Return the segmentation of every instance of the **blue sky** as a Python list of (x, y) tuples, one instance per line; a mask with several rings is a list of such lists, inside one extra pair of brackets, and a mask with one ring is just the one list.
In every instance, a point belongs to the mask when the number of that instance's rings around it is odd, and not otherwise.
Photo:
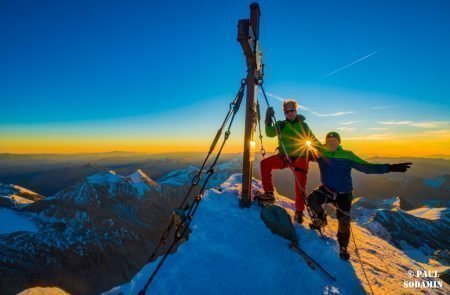
[[(121, 136), (158, 136), (177, 131), (184, 137), (189, 130), (205, 138), (212, 135), (245, 73), (245, 63), (241, 48), (236, 40), (237, 19), (249, 17), (249, 1), (3, 1), (0, 5), (0, 98), (3, 111), (0, 120), (0, 136), (56, 136), (61, 134), (86, 135), (107, 134)], [(322, 137), (330, 129), (339, 128), (349, 138), (367, 136), (387, 128), (395, 134), (420, 130), (443, 132), (448, 129), (450, 102), (450, 2), (436, 1), (261, 1), (261, 46), (266, 66), (265, 86), (267, 91), (277, 96), (294, 98), (311, 111), (303, 111), (313, 129)], [(331, 75), (326, 75), (370, 54), (367, 58)], [(318, 116), (314, 114), (333, 114), (337, 112), (348, 113), (340, 116)], [(281, 116), (279, 100), (270, 99)], [(242, 115), (237, 121), (242, 126)]]

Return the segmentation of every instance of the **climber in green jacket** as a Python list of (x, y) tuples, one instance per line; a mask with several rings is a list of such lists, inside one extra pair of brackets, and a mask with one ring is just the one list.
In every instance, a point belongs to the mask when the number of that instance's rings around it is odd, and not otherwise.
[(264, 159), (260, 163), (262, 183), (265, 193), (256, 197), (260, 200), (267, 202), (274, 202), (274, 189), (272, 181), (272, 170), (287, 168), (291, 163), (296, 175), (295, 185), (296, 197), (295, 202), (296, 208), (295, 221), (299, 223), (303, 223), (303, 211), (305, 208), (305, 202), (306, 198), (305, 189), (310, 157), (311, 156), (309, 147), (319, 145), (320, 143), (311, 131), (305, 121), (305, 117), (297, 113), (298, 103), (294, 100), (285, 100), (283, 103), (283, 109), (286, 119), (281, 121), (273, 122), (274, 109), (270, 107), (267, 109), (265, 123), (265, 132), (268, 137), (276, 137), (279, 131), (281, 134), (279, 141), (278, 154), (272, 156)]

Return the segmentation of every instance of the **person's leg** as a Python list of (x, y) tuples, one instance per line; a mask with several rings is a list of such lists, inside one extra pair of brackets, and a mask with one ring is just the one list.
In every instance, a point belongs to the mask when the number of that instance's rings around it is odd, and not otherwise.
[(284, 161), (279, 155), (274, 155), (264, 159), (260, 162), (261, 177), (263, 186), (265, 192), (273, 192), (274, 190), (273, 184), (272, 181), (272, 170), (277, 169), (281, 169), (285, 166)]
[(347, 248), (349, 243), (350, 235), (350, 225), (351, 219), (350, 214), (352, 201), (353, 197), (351, 193), (347, 194), (342, 194), (338, 195), (336, 202), (336, 210), (338, 222), (338, 228), (337, 239), (339, 244), (341, 248), (343, 247)]
[(294, 164), (294, 168), (295, 174), (297, 179), (294, 179), (296, 196), (295, 203), (297, 213), (298, 212), (302, 212), (305, 208), (306, 190), (306, 186), (308, 166), (309, 163), (307, 159), (302, 157), (300, 157), (295, 160)]
[(324, 218), (325, 213), (322, 206), (327, 202), (327, 198), (320, 190), (320, 188), (315, 188), (308, 196), (308, 202), (311, 210), (312, 210), (316, 217), (323, 220)]

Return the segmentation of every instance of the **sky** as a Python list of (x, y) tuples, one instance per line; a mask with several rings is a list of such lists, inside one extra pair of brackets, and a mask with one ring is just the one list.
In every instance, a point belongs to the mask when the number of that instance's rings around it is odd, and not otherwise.
[[(15, 1), (0, 1), (0, 152), (15, 153), (71, 153), (117, 151), (158, 152), (207, 151), (246, 72), (245, 58), (237, 39), (237, 20), (249, 17), (249, 1)], [(264, 85), (278, 118), (283, 118), (281, 98), (294, 98), (300, 103), (300, 112), (318, 138), (323, 139), (328, 131), (335, 130), (341, 134), (343, 146), (359, 154), (369, 156), (450, 156), (450, 17), (450, 2), (445, 0), (421, 1), (281, 1), (261, 1), (260, 45), (265, 65)], [(226, 152), (239, 152), (243, 150), (243, 107), (236, 118)], [(277, 140), (264, 138), (266, 149), (273, 153)], [(263, 113), (267, 107), (259, 92)]]

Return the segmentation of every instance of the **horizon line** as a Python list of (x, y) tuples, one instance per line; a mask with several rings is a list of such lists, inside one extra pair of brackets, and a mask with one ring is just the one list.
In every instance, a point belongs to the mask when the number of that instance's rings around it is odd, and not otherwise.
[[(197, 151), (187, 151), (165, 152), (149, 152), (127, 151), (106, 151), (104, 152), (80, 152), (58, 153), (54, 152), (32, 153), (24, 153), (4, 152), (0, 152), (0, 156), (6, 155), (27, 156), (37, 155), (40, 156), (55, 156), (86, 155), (94, 155), (115, 154), (113, 153), (122, 154), (147, 155), (159, 155), (182, 154), (206, 154), (205, 152)], [(437, 158), (450, 159), (450, 154), (434, 154), (419, 156), (395, 155), (387, 155), (371, 154), (366, 154), (367, 157), (393, 158)], [(222, 154), (227, 155), (232, 155), (243, 154), (243, 152), (222, 152)]]

